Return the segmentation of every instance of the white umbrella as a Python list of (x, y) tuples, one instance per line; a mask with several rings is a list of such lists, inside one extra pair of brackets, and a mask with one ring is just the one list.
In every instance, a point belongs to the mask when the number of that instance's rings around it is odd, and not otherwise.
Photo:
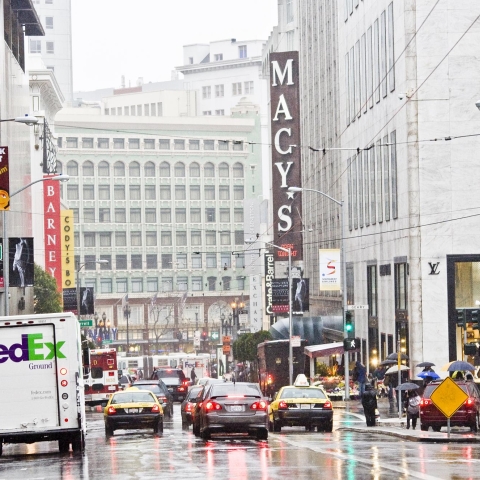
[[(385, 373), (386, 374), (390, 374), (399, 372), (398, 371), (398, 365), (393, 365), (395, 366), (391, 366)], [(409, 370), (410, 368), (404, 365), (401, 365), (400, 368), (401, 371)]]

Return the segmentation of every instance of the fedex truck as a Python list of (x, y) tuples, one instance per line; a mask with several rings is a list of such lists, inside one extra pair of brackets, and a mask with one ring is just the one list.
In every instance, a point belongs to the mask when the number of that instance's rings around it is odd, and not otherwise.
[(81, 337), (79, 323), (72, 313), (0, 317), (0, 379), (1, 385), (0, 406), (0, 455), (4, 444), (11, 443), (32, 443), (42, 441), (58, 441), (60, 452), (67, 452), (71, 445), (74, 452), (84, 451), (86, 430)]

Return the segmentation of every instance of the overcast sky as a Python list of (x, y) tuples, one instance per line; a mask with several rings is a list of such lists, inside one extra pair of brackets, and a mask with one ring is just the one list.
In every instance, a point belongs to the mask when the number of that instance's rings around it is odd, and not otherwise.
[(83, 91), (120, 86), (121, 76), (125, 75), (126, 83), (134, 85), (138, 77), (143, 77), (144, 82), (169, 80), (173, 69), (183, 63), (183, 45), (235, 38), (239, 40), (267, 39), (277, 22), (277, 0), (84, 0), (72, 0), (73, 60), (73, 91)]

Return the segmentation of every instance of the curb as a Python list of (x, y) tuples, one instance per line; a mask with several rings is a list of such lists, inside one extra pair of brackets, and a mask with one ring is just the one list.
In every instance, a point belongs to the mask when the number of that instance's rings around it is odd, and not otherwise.
[(441, 436), (432, 436), (425, 432), (419, 435), (414, 435), (383, 429), (377, 426), (373, 428), (343, 427), (338, 428), (337, 431), (346, 431), (371, 434), (383, 435), (395, 437), (414, 442), (431, 443), (480, 443), (480, 439), (476, 437), (470, 437), (460, 436), (457, 434), (451, 434), (449, 439), (446, 433), (442, 434), (440, 433)]

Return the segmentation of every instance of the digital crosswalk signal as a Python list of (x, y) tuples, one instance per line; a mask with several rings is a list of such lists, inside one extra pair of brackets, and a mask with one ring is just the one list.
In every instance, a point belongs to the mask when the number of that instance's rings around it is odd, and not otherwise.
[(345, 338), (343, 341), (344, 345), (344, 349), (345, 351), (349, 351), (360, 350), (361, 343), (360, 338)]

